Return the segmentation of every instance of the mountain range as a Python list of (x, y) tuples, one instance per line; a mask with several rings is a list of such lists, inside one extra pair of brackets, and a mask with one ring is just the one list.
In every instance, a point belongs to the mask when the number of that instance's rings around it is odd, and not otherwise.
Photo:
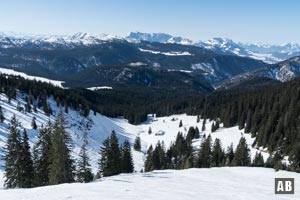
[(77, 33), (71, 36), (43, 35), (31, 35), (11, 33), (0, 33), (0, 67), (9, 68), (32, 75), (65, 81), (68, 87), (91, 87), (129, 85), (148, 87), (163, 88), (167, 85), (175, 89), (180, 85), (193, 90), (205, 92), (210, 91), (210, 85), (219, 87), (223, 83), (246, 80), (250, 77), (264, 77), (283, 82), (291, 79), (299, 75), (300, 69), (299, 61), (300, 49), (299, 44), (270, 45), (266, 44), (251, 44), (236, 42), (230, 39), (220, 38), (214, 38), (207, 41), (200, 41), (196, 42), (182, 37), (177, 37), (163, 33), (149, 33), (131, 32), (125, 37), (121, 37), (104, 34)]

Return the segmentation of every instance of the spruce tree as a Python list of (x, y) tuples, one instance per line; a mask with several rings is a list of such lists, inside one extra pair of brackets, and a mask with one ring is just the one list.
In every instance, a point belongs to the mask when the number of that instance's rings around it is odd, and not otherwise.
[(102, 146), (101, 146), (99, 151), (100, 157), (98, 164), (99, 166), (99, 173), (103, 175), (104, 176), (109, 176), (112, 174), (108, 171), (110, 167), (109, 163), (110, 155), (110, 143), (109, 138), (108, 138), (103, 141)]
[(183, 126), (182, 120), (180, 120), (179, 127), (179, 128)]
[(34, 174), (33, 163), (30, 151), (30, 148), (28, 136), (26, 130), (27, 129), (24, 129), (22, 141), (22, 148), (20, 156), (21, 158), (20, 166), (21, 170), (21, 176), (20, 187), (25, 188), (29, 188), (33, 186)]
[(52, 132), (52, 125), (50, 120), (45, 128), (42, 124), (42, 126), (38, 134), (38, 138), (36, 143), (34, 147), (33, 157), (34, 165), (34, 170), (35, 174), (34, 183), (35, 186), (44, 186), (49, 184), (49, 172), (51, 148), (52, 142), (51, 144)]
[(211, 166), (214, 167), (221, 167), (222, 165), (222, 163), (224, 159), (224, 153), (221, 146), (221, 142), (220, 139), (216, 138), (214, 144), (213, 143), (212, 153)]
[(138, 135), (135, 139), (134, 144), (134, 150), (139, 151), (141, 151), (141, 140), (139, 136)]
[(57, 117), (53, 127), (53, 130), (51, 144), (52, 142), (50, 154), (49, 178), (49, 183), (52, 184), (70, 183), (74, 181), (73, 172), (74, 170), (73, 161), (71, 157), (71, 151), (72, 143), (70, 135), (66, 132), (66, 122), (64, 117), (62, 111), (60, 111)]
[(195, 131), (194, 139), (199, 139), (200, 135), (198, 127), (197, 128), (196, 126)]
[(236, 149), (233, 161), (233, 165), (236, 166), (249, 166), (251, 164), (250, 153), (249, 155), (250, 150), (247, 145), (246, 140), (243, 136), (240, 140), (238, 145)]
[(110, 148), (111, 162), (112, 166), (111, 167), (112, 175), (115, 175), (120, 173), (121, 171), (120, 162), (121, 164), (121, 155), (120, 148), (117, 136), (116, 135), (115, 131), (112, 131), (110, 138)]
[(198, 156), (197, 166), (201, 168), (208, 168), (210, 167), (211, 159), (211, 136), (209, 135), (201, 144), (199, 151)]
[(154, 170), (153, 169), (153, 161), (152, 163), (153, 158), (152, 160), (153, 154), (153, 148), (151, 144), (147, 151), (147, 155), (145, 163), (145, 170), (146, 172)]
[(149, 135), (152, 134), (152, 130), (151, 127), (149, 127), (148, 132)]
[(0, 122), (3, 123), (5, 119), (2, 108), (0, 105)]
[(225, 162), (225, 166), (232, 166), (233, 162), (232, 164), (234, 157), (234, 152), (233, 145), (231, 142), (231, 144), (227, 149), (225, 156), (226, 156)]
[(31, 123), (32, 130), (33, 129), (35, 129), (36, 131), (37, 127), (36, 120), (34, 116)]
[(206, 130), (206, 117), (203, 121), (202, 126), (202, 130), (201, 128), (202, 132)]
[(84, 131), (83, 137), (83, 141), (79, 155), (78, 165), (77, 170), (77, 181), (80, 182), (86, 183), (92, 181), (93, 179), (93, 175), (91, 171), (88, 154), (87, 147), (88, 144), (87, 131)]
[(4, 159), (5, 163), (4, 167), (5, 173), (5, 187), (11, 188), (20, 187), (21, 187), (21, 179), (22, 174), (21, 163), (22, 141), (21, 137), (20, 132), (21, 125), (20, 124), (16, 118), (15, 114), (11, 119), (10, 122), (8, 129), (9, 133), (5, 147), (5, 152)]
[(134, 170), (133, 160), (132, 157), (130, 145), (128, 141), (129, 140), (125, 140), (125, 141), (122, 147), (121, 160), (121, 165), (122, 169), (121, 172), (124, 173), (132, 173)]
[(120, 165), (121, 161), (121, 156), (120, 147), (116, 135), (115, 131), (112, 131), (111, 136), (105, 140), (104, 141), (99, 153), (101, 157), (99, 161), (99, 169), (103, 176), (110, 176), (119, 174), (122, 170)]
[(260, 152), (258, 153), (257, 151), (256, 153), (252, 163), (252, 166), (259, 167), (264, 167), (264, 161), (263, 157)]

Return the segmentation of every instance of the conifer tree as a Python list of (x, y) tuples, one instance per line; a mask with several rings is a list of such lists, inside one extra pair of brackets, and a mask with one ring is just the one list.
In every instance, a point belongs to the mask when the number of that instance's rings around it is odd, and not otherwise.
[(112, 173), (109, 173), (108, 169), (110, 168), (109, 162), (110, 156), (110, 143), (109, 138), (108, 138), (103, 141), (102, 146), (101, 146), (99, 151), (100, 157), (98, 164), (99, 166), (99, 172), (104, 176), (108, 176)]
[(202, 128), (201, 130), (204, 131), (206, 130), (206, 117), (203, 121)]
[(34, 116), (31, 123), (31, 127), (36, 130), (37, 128), (36, 120)]
[(101, 157), (99, 161), (99, 169), (103, 176), (110, 176), (119, 174), (122, 170), (120, 165), (121, 161), (121, 153), (119, 144), (116, 135), (115, 131), (112, 131), (111, 136), (105, 140), (104, 139), (103, 145), (100, 149), (100, 153), (99, 151)]
[(197, 115), (197, 119), (196, 122), (199, 123), (200, 121), (200, 115)]
[(250, 150), (246, 142), (246, 140), (243, 136), (240, 140), (238, 145), (236, 149), (233, 161), (233, 165), (236, 166), (249, 166), (251, 163), (249, 151), (250, 153)]
[(152, 130), (151, 127), (149, 127), (148, 132), (149, 135), (152, 134)]
[(121, 160), (121, 165), (122, 169), (121, 172), (124, 173), (132, 173), (134, 170), (133, 161), (131, 151), (130, 145), (128, 141), (129, 140), (125, 140), (125, 141), (122, 147)]
[(198, 127), (195, 128), (195, 133), (194, 137), (195, 139), (199, 139), (200, 135)]
[(231, 142), (231, 144), (227, 149), (225, 157), (226, 156), (225, 162), (225, 166), (232, 166), (232, 164), (234, 157), (234, 152), (233, 145)]
[(252, 166), (259, 167), (264, 167), (264, 161), (263, 157), (260, 152), (258, 153), (256, 152), (255, 156), (252, 163)]
[(200, 147), (198, 157), (197, 166), (201, 168), (208, 168), (210, 167), (211, 159), (211, 136), (209, 135), (202, 143)]
[(88, 135), (87, 131), (84, 131), (83, 136), (83, 141), (79, 155), (78, 165), (77, 172), (77, 181), (86, 183), (92, 181), (93, 179), (93, 175), (91, 171), (88, 154), (87, 149), (88, 142), (87, 133)]
[(289, 160), (291, 164), (291, 167), (294, 171), (299, 172), (300, 172), (300, 144), (298, 143), (299, 144), (295, 144), (295, 145), (291, 153), (290, 152)]
[(49, 171), (49, 183), (52, 184), (70, 183), (74, 181), (73, 171), (74, 172), (73, 160), (71, 157), (71, 151), (72, 143), (70, 135), (66, 131), (66, 122), (64, 117), (62, 111), (60, 111), (53, 126), (53, 130), (51, 142), (50, 160)]
[(138, 135), (135, 139), (134, 144), (134, 150), (139, 151), (141, 151), (141, 140), (139, 136)]
[(49, 184), (49, 175), (50, 157), (51, 151), (50, 153), (52, 142), (51, 144), (52, 130), (52, 125), (50, 121), (49, 121), (46, 127), (42, 126), (38, 134), (38, 139), (34, 147), (33, 155), (34, 167), (34, 185), (37, 186), (44, 186)]
[(220, 139), (216, 138), (213, 145), (212, 151), (212, 155), (211, 166), (214, 167), (221, 167), (222, 165), (222, 163), (224, 159), (224, 153), (221, 146), (221, 142)]
[(214, 122), (213, 121), (211, 128), (211, 132), (215, 132), (216, 131), (216, 127)]
[(4, 167), (5, 173), (5, 187), (11, 188), (20, 187), (21, 187), (21, 178), (22, 174), (21, 163), (22, 141), (21, 137), (20, 132), (21, 125), (20, 124), (16, 118), (15, 114), (11, 119), (8, 129), (9, 133), (5, 147), (5, 154), (4, 159), (5, 163)]
[(179, 127), (182, 127), (183, 125), (182, 120), (180, 120)]
[(21, 146), (22, 144), (22, 148), (20, 156), (21, 158), (20, 166), (21, 170), (21, 176), (20, 187), (25, 188), (29, 188), (33, 186), (34, 174), (33, 163), (30, 151), (30, 146), (28, 141), (29, 141), (26, 129), (24, 129), (22, 141)]
[(3, 123), (5, 119), (2, 108), (0, 105), (0, 122)]
[(154, 170), (153, 169), (153, 164), (152, 160), (153, 152), (153, 148), (151, 144), (147, 151), (147, 155), (145, 163), (145, 170), (146, 172)]

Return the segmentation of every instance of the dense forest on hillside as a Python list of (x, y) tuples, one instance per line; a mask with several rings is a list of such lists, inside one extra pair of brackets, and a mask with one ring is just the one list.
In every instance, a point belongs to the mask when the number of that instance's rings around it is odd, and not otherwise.
[(300, 79), (296, 79), (286, 83), (271, 85), (248, 90), (238, 89), (228, 91), (216, 91), (206, 95), (198, 96), (180, 91), (169, 93), (164, 91), (147, 89), (141, 91), (134, 88), (125, 88), (117, 90), (103, 90), (96, 92), (89, 91), (85, 89), (64, 89), (55, 87), (49, 84), (26, 80), (20, 77), (9, 77), (2, 75), (0, 78), (0, 83), (2, 87), (2, 92), (6, 93), (9, 98), (13, 98), (16, 94), (16, 89), (28, 93), (30, 97), (28, 101), (32, 98), (38, 99), (38, 105), (32, 105), (41, 107), (48, 112), (51, 112), (46, 99), (51, 96), (56, 100), (57, 104), (65, 108), (71, 107), (77, 110), (81, 111), (82, 115), (88, 115), (90, 109), (111, 117), (124, 116), (130, 123), (137, 124), (145, 121), (147, 113), (157, 113), (157, 116), (164, 116), (179, 113), (184, 113), (201, 116), (201, 118), (220, 121), (226, 127), (230, 127), (238, 125), (240, 129), (245, 128), (245, 133), (251, 133), (256, 139), (254, 145), (266, 147), (268, 151), (273, 153), (277, 152), (279, 156), (289, 155), (291, 164), (295, 166), (300, 166), (300, 162), (299, 158), (300, 152), (300, 136), (299, 132), (300, 116)]

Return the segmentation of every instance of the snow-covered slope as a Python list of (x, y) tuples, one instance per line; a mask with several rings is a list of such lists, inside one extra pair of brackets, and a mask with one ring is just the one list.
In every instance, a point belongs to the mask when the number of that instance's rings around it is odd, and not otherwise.
[[(300, 174), (284, 171), (275, 172), (273, 169), (241, 167), (224, 167), (222, 168), (175, 170), (165, 170), (146, 173), (124, 174), (105, 178), (86, 184), (79, 183), (50, 186), (28, 189), (0, 189), (0, 195), (1, 199), (10, 200), (48, 200), (52, 199), (63, 200), (71, 199), (78, 200), (97, 200), (101, 199), (110, 200), (136, 200), (140, 199), (147, 200), (164, 200), (168, 199), (177, 200), (193, 200), (197, 199), (212, 200), (295, 200), (300, 198), (299, 186)], [(295, 195), (274, 195), (274, 178), (279, 178), (286, 177), (295, 178)]]
[(49, 83), (55, 86), (63, 88), (62, 83), (63, 85), (64, 81), (51, 80), (46, 78), (41, 77), (33, 76), (28, 75), (22, 72), (18, 72), (12, 69), (0, 68), (0, 74), (4, 74), (8, 75), (19, 76), (24, 78), (28, 80), (35, 80), (37, 81)]

